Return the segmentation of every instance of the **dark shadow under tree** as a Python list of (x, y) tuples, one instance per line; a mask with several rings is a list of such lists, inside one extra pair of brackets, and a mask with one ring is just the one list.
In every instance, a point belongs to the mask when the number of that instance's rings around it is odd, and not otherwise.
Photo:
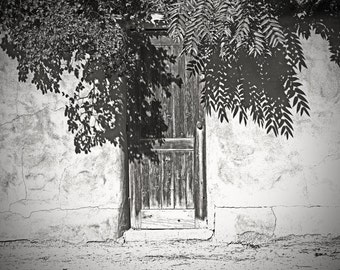
[[(166, 1), (136, 0), (113, 1), (95, 0), (56, 0), (3, 0), (0, 5), (0, 18), (1, 48), (11, 57), (18, 60), (19, 81), (26, 81), (30, 72), (33, 77), (32, 82), (45, 95), (48, 91), (59, 93), (70, 100), (65, 110), (69, 129), (74, 135), (75, 151), (89, 153), (92, 147), (109, 142), (117, 145), (128, 144), (129, 160), (140, 159), (144, 154), (157, 161), (157, 157), (152, 150), (154, 142), (161, 140), (167, 127), (162, 117), (162, 103), (155, 97), (153, 89), (161, 87), (169, 97), (172, 83), (179, 82), (175, 75), (166, 71), (166, 64), (176, 60), (162, 49), (152, 45), (149, 34), (142, 27), (150, 22), (150, 15), (156, 10), (164, 13), (169, 35), (183, 44), (182, 53), (194, 57), (187, 67), (193, 75), (204, 74), (204, 86), (201, 94), (202, 102), (208, 113), (215, 109), (221, 121), (228, 120), (230, 114), (246, 124), (249, 117), (260, 126), (276, 135), (293, 136), (292, 108), (302, 115), (309, 115), (309, 105), (298, 78), (298, 72), (306, 66), (300, 38), (310, 38), (312, 30), (328, 41), (332, 60), (340, 66), (340, 3), (335, 0), (235, 0), (231, 1), (213, 0)], [(73, 74), (79, 83), (71, 95), (62, 91), (59, 84), (65, 71)], [(153, 139), (141, 143), (140, 137)], [(127, 127), (127, 137), (121, 132)]]
[[(155, 96), (153, 89), (160, 88), (170, 97), (170, 87), (176, 76), (166, 71), (166, 65), (176, 60), (162, 48), (154, 46), (150, 39), (156, 35), (143, 31), (139, 24), (146, 20), (145, 12), (149, 6), (141, 1), (122, 1), (118, 3), (107, 1), (49, 1), (29, 0), (27, 1), (3, 1), (1, 5), (1, 31), (2, 35), (1, 48), (11, 57), (18, 60), (19, 81), (26, 81), (30, 72), (33, 76), (32, 83), (44, 94), (50, 91), (64, 95), (70, 101), (65, 110), (69, 130), (74, 134), (75, 153), (90, 152), (92, 147), (108, 142), (118, 145), (127, 144), (129, 160), (140, 159), (144, 154), (156, 162), (158, 156), (151, 150), (156, 141), (161, 141), (167, 127), (162, 117), (162, 106)], [(64, 93), (59, 84), (65, 72), (72, 73), (79, 82), (72, 94)], [(142, 136), (152, 139), (143, 142), (138, 139)], [(126, 128), (127, 137), (121, 132)]]
[(183, 43), (182, 53), (192, 55), (193, 59), (188, 65), (188, 70), (195, 75), (199, 73), (204, 75), (204, 86), (201, 100), (208, 113), (215, 111), (222, 122), (229, 120), (229, 113), (233, 117), (238, 117), (240, 123), (247, 124), (249, 117), (261, 127), (265, 128), (268, 133), (272, 132), (276, 136), (280, 134), (288, 138), (293, 136), (293, 122), (292, 118), (293, 108), (301, 115), (309, 115), (310, 108), (305, 93), (302, 89), (298, 74), (303, 68), (307, 68), (300, 40), (302, 38), (308, 39), (313, 31), (329, 42), (331, 60), (340, 66), (340, 2), (336, 0), (307, 0), (303, 1), (295, 0), (284, 1), (278, 0), (237, 0), (231, 1), (209, 0), (189, 0), (176, 2), (167, 7), (167, 17), (170, 37)]

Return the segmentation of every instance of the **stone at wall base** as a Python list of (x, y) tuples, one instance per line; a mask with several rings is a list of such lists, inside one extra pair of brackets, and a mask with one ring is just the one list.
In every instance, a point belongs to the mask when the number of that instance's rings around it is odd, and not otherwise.
[(280, 238), (290, 236), (316, 235), (336, 237), (340, 235), (340, 207), (304, 206), (293, 206), (289, 207), (277, 206), (271, 207), (217, 207), (215, 210), (215, 231), (214, 240), (223, 242), (253, 244), (258, 245)]

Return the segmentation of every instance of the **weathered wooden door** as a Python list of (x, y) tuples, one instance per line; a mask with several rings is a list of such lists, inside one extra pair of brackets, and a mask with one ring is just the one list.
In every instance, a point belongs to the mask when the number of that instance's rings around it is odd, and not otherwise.
[[(183, 57), (177, 58), (176, 64), (169, 64), (169, 70), (180, 77), (182, 81), (181, 87), (174, 83), (171, 86), (171, 96), (167, 97), (161, 88), (154, 89), (156, 97), (161, 101), (163, 117), (168, 127), (165, 133), (164, 143), (153, 146), (159, 158), (158, 164), (145, 157), (141, 162), (130, 162), (129, 167), (131, 226), (135, 229), (163, 229), (186, 228), (196, 228), (201, 226), (205, 216), (204, 150), (204, 115), (200, 101), (200, 87), (198, 78), (190, 77), (185, 68), (189, 58)], [(169, 42), (167, 38), (159, 38), (153, 42), (157, 46), (161, 46), (169, 50), (169, 54), (178, 55), (180, 50), (180, 46)]]

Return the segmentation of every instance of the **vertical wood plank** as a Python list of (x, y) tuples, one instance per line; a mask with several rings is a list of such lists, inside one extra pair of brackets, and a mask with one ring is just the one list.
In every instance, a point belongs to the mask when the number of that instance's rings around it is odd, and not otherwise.
[(180, 162), (179, 157), (180, 159), (180, 153), (173, 153), (174, 157), (173, 163), (174, 169), (173, 167), (174, 183), (174, 208), (180, 208), (180, 177), (181, 179), (180, 170)]
[(174, 208), (175, 206), (175, 171), (176, 167), (175, 166), (176, 154), (177, 153), (173, 152), (171, 154), (171, 177), (170, 194), (170, 204), (171, 208)]
[(204, 130), (203, 128), (201, 129), (197, 129), (196, 134), (197, 132), (197, 137), (196, 135), (198, 145), (197, 146), (197, 155), (198, 179), (198, 183), (196, 187), (197, 189), (197, 194), (199, 195), (195, 204), (196, 208), (197, 217), (202, 218), (203, 218), (203, 201), (204, 197), (203, 192), (204, 177), (203, 166), (203, 157), (204, 159), (203, 153), (203, 149), (204, 137), (203, 139), (204, 134)]
[(198, 151), (199, 143), (197, 137), (197, 132), (196, 123), (201, 120), (199, 111), (200, 109), (200, 105), (199, 101), (200, 97), (201, 89), (198, 76), (196, 76), (193, 90), (193, 110), (195, 111), (194, 126), (195, 140), (195, 144), (193, 160), (193, 185), (194, 191), (193, 189), (194, 200), (195, 212), (195, 216), (198, 217), (200, 216), (200, 209), (199, 211), (198, 207), (200, 204), (200, 197), (201, 195), (199, 187), (199, 160), (198, 155), (199, 155)]
[(142, 209), (148, 209), (150, 208), (150, 204), (149, 199), (150, 193), (149, 188), (150, 190), (149, 182), (149, 178), (151, 178), (153, 177), (150, 166), (151, 161), (147, 158), (145, 158), (142, 163), (141, 166), (141, 182), (142, 186), (141, 190), (142, 194)]
[(186, 208), (186, 167), (185, 152), (178, 152), (177, 154), (176, 152), (175, 175), (175, 208), (182, 209)]
[(150, 209), (157, 209), (161, 208), (161, 199), (159, 193), (160, 195), (160, 170), (159, 165), (162, 163), (156, 163), (150, 162), (149, 173), (149, 184), (150, 198), (149, 196), (150, 204)]
[(136, 208), (134, 189), (135, 182), (134, 175), (134, 164), (135, 163), (131, 162), (129, 164), (129, 189), (130, 207), (130, 212), (131, 226), (132, 228), (136, 228), (136, 224), (135, 206)]
[(136, 161), (135, 164), (134, 176), (135, 180), (135, 189), (134, 191), (136, 203), (136, 215), (139, 215), (139, 213), (142, 207), (142, 189), (141, 182), (142, 176), (142, 166), (141, 162)]
[(159, 164), (160, 174), (158, 182), (159, 184), (159, 192), (158, 196), (159, 196), (158, 202), (160, 203), (159, 206), (162, 209), (164, 205), (164, 180), (163, 182), (164, 176), (164, 155), (163, 153), (159, 153), (159, 158), (160, 162)]
[[(186, 113), (187, 113), (185, 104), (186, 86), (186, 67), (185, 56), (182, 56), (178, 58), (178, 70), (180, 87), (179, 88), (179, 105), (178, 103), (179, 109), (179, 120), (178, 120), (180, 124), (179, 129), (180, 127), (180, 131), (178, 134), (179, 137), (184, 138), (182, 137), (187, 137), (187, 128), (188, 126), (186, 122)], [(178, 56), (180, 53), (180, 46), (178, 46), (176, 52)]]
[(171, 208), (171, 203), (172, 175), (172, 162), (171, 153), (164, 153), (163, 158), (163, 166), (164, 170), (163, 181), (163, 202), (162, 209)]
[[(171, 95), (170, 97), (167, 96), (165, 91), (162, 91), (162, 100), (163, 114), (163, 118), (168, 127), (168, 129), (165, 135), (165, 136), (170, 138), (174, 137), (173, 135), (175, 126), (173, 112), (173, 87), (172, 84), (169, 88), (169, 91)], [(167, 65), (166, 72), (172, 72), (172, 64), (168, 61), (164, 61)], [(172, 46), (167, 46), (168, 54), (171, 55), (173, 51)]]
[(193, 208), (194, 206), (194, 173), (193, 175), (194, 163), (193, 161), (194, 157), (193, 152), (189, 152), (187, 153), (186, 154), (186, 165), (187, 163), (186, 169), (187, 167), (186, 174), (186, 190), (187, 208)]
[(141, 204), (140, 197), (139, 180), (138, 180), (140, 177), (139, 166), (138, 162), (131, 162), (129, 165), (129, 175), (131, 188), (130, 190), (130, 194), (131, 224), (132, 228), (137, 229), (139, 229), (141, 225), (140, 220), (140, 216)]
[[(175, 138), (176, 136), (177, 123), (176, 118), (176, 112), (175, 114), (176, 108), (176, 89), (174, 83), (172, 83), (171, 86), (171, 98), (169, 98), (170, 103), (169, 106), (169, 112), (171, 124), (171, 138)], [(169, 62), (170, 72), (172, 74), (174, 74), (174, 69), (175, 65), (170, 63)], [(169, 51), (170, 55), (174, 55), (174, 46), (170, 46), (169, 49)]]
[[(195, 209), (196, 217), (203, 221), (206, 216), (206, 194), (205, 183), (206, 179), (205, 170), (205, 155), (204, 151), (205, 147), (205, 116), (204, 112), (200, 106), (197, 109), (198, 118), (202, 125), (202, 128), (199, 130), (197, 130), (197, 136), (198, 144), (197, 149), (198, 155), (196, 159), (198, 169), (199, 173), (198, 177), (197, 194), (197, 200), (195, 205)], [(205, 84), (199, 82), (201, 81), (202, 75), (198, 79), (198, 83), (199, 92), (200, 94)], [(199, 95), (198, 98), (199, 100)]]
[[(172, 73), (176, 78), (176, 83), (172, 83), (173, 95), (173, 107), (174, 127), (173, 136), (177, 138), (185, 137), (184, 136), (184, 121), (183, 104), (182, 87), (178, 87), (181, 81), (181, 76), (185, 68), (183, 65), (183, 57), (177, 57), (177, 61), (172, 66)], [(177, 56), (179, 55), (180, 47), (178, 46), (173, 46), (173, 53), (176, 57)]]
[[(196, 77), (192, 76), (189, 79), (189, 75), (187, 71), (186, 73), (185, 90), (185, 96), (184, 100), (185, 100), (184, 104), (185, 112), (185, 118), (186, 116), (185, 122), (187, 126), (186, 131), (186, 136), (188, 137), (192, 137), (194, 136), (195, 128), (194, 130), (195, 124), (195, 119), (196, 121), (194, 106), (194, 99), (195, 95), (194, 92), (198, 90), (196, 84), (197, 80)], [(185, 57), (185, 63), (189, 62), (190, 58), (189, 57)]]
[(181, 163), (180, 170), (180, 207), (182, 208), (186, 208), (186, 181), (187, 181), (186, 177), (187, 165), (186, 158), (186, 154), (187, 153), (183, 152), (180, 157), (180, 165)]

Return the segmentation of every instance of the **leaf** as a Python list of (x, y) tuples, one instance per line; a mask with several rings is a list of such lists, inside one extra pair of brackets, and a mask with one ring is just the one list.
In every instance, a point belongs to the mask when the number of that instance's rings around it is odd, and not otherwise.
[(295, 106), (298, 102), (299, 101), (299, 97), (297, 96), (296, 95), (293, 102), (293, 106)]

